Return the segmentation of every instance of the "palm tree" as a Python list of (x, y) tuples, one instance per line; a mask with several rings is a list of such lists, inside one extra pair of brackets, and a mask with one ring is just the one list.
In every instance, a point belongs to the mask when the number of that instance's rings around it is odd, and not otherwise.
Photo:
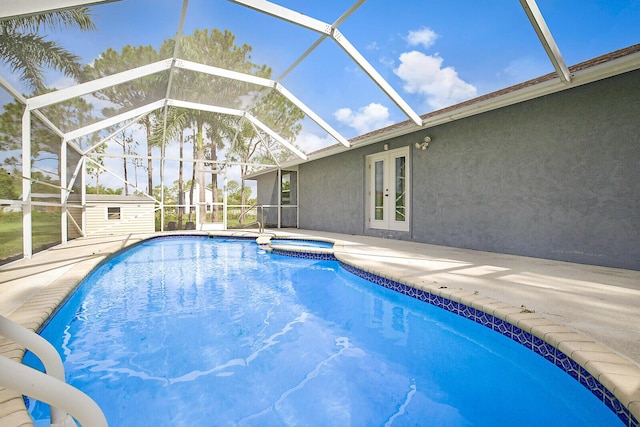
[[(180, 47), (183, 58), (204, 64), (257, 75), (264, 75), (266, 67), (260, 67), (251, 62), (251, 47), (246, 44), (239, 46), (235, 45), (235, 37), (229, 30), (195, 30), (193, 34), (183, 37)], [(236, 81), (191, 73), (182, 72), (179, 77), (188, 82), (187, 99), (194, 101), (233, 108), (238, 108), (242, 102), (242, 98), (250, 92), (249, 85)], [(234, 134), (231, 124), (234, 120), (225, 115), (198, 111), (193, 111), (192, 116), (192, 126), (196, 132), (194, 144), (194, 160), (201, 162), (200, 167), (204, 166), (203, 161), (210, 160), (214, 168), (217, 160), (217, 153), (224, 145), (224, 141)], [(204, 200), (206, 188), (204, 181), (204, 172), (200, 171), (196, 177), (200, 193), (200, 200)], [(214, 206), (218, 203), (217, 176), (215, 171), (212, 175), (212, 192)], [(205, 205), (200, 205), (200, 217), (205, 218)], [(213, 208), (213, 220), (218, 221), (218, 210)]]
[[(103, 89), (92, 94), (97, 98), (108, 101), (121, 107), (121, 109), (110, 111), (114, 114), (145, 105), (163, 98), (166, 92), (168, 72), (154, 74)], [(86, 82), (135, 68), (144, 65), (153, 63), (167, 57), (165, 53), (160, 53), (151, 46), (133, 46), (127, 45), (122, 48), (121, 52), (109, 48), (98, 56), (93, 62), (83, 68), (80, 80)], [(143, 117), (140, 121), (146, 131), (147, 143), (147, 191), (150, 196), (154, 190), (153, 179), (153, 169), (152, 152), (153, 144), (151, 140), (153, 127), (158, 119), (157, 111)]]
[[(190, 111), (185, 109), (172, 107), (167, 110), (166, 123), (166, 127), (159, 120), (155, 123), (152, 131), (151, 138), (152, 143), (156, 146), (167, 143), (172, 140), (178, 139), (179, 144), (179, 172), (177, 189), (178, 217), (178, 229), (182, 229), (184, 206), (184, 174), (183, 159), (184, 153), (185, 131), (190, 127)], [(193, 194), (191, 194), (191, 200), (193, 200)]]
[(77, 28), (83, 31), (90, 31), (96, 28), (87, 7), (56, 11), (30, 16), (0, 21), (0, 59), (9, 66), (12, 72), (19, 74), (21, 80), (25, 82), (33, 89), (38, 91), (45, 88), (43, 69), (47, 67), (62, 72), (67, 76), (76, 77), (80, 73), (81, 67), (79, 63), (80, 58), (68, 51), (57, 43), (47, 39), (38, 32), (60, 29)]

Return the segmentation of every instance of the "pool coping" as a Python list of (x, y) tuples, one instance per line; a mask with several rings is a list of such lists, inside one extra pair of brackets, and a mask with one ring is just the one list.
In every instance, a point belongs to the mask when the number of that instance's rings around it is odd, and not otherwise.
[[(523, 307), (516, 307), (478, 293), (442, 286), (432, 281), (390, 274), (383, 269), (364, 266), (351, 256), (339, 240), (322, 238), (317, 240), (333, 241), (334, 246), (330, 252), (322, 248), (299, 247), (277, 248), (275, 252), (281, 255), (318, 259), (335, 259), (347, 270), (377, 284), (432, 304), (488, 327), (527, 347), (570, 375), (588, 389), (619, 417), (624, 426), (640, 427), (640, 368), (630, 360), (582, 333), (554, 322)], [(188, 232), (157, 233), (142, 235), (127, 235), (126, 239), (98, 248), (89, 256), (81, 260), (43, 288), (8, 316), (12, 320), (33, 331), (38, 331), (93, 269), (116, 254), (137, 244), (152, 238), (190, 235), (233, 238), (256, 239), (257, 232)], [(9, 390), (0, 388), (0, 424), (10, 426), (32, 426), (33, 422), (26, 409), (22, 396)], [(0, 336), (0, 354), (21, 362), (25, 350), (20, 346)], [(282, 237), (291, 238), (283, 232)], [(270, 232), (274, 235), (281, 235), (277, 232)]]

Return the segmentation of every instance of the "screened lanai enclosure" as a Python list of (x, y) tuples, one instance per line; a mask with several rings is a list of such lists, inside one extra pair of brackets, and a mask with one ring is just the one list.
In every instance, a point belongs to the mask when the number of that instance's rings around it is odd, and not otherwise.
[[(56, 1), (0, 1), (0, 100), (3, 104), (0, 119), (0, 262), (4, 263), (81, 236), (150, 230), (215, 229), (252, 226), (259, 218), (255, 183), (244, 178), (269, 167), (276, 169), (322, 156), (327, 149), (347, 150), (368, 140), (361, 136), (402, 121), (416, 131), (429, 126), (421, 115), (551, 72), (568, 85), (572, 78), (566, 63), (574, 63), (635, 43), (631, 22), (639, 16), (637, 2), (626, 2), (603, 18), (594, 4), (578, 2), (568, 10), (548, 1), (452, 2), (411, 1), (398, 3), (360, 0), (352, 4), (339, 1), (188, 0)], [(296, 226), (296, 195), (290, 195), (291, 174), (280, 173), (281, 192), (275, 203), (259, 207), (289, 218), (287, 225)], [(595, 36), (590, 25), (596, 18), (607, 28)], [(558, 41), (554, 36), (553, 27), (564, 29)]]

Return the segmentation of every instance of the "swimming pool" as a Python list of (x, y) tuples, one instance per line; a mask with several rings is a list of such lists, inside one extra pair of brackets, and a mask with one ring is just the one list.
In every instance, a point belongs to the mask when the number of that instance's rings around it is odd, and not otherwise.
[[(148, 241), (103, 264), (92, 274), (42, 332), (59, 349), (64, 358), (68, 381), (97, 400), (112, 425), (426, 425), (609, 425), (620, 425), (619, 419), (580, 384), (533, 352), (474, 322), (356, 277), (332, 261), (284, 257), (266, 252), (252, 242), (201, 238), (173, 238)], [(36, 420), (47, 418), (40, 405), (32, 411)]]

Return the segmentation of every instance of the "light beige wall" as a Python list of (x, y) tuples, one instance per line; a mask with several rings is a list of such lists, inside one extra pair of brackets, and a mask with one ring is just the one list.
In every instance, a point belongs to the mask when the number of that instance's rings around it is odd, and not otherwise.
[[(146, 233), (155, 231), (154, 213), (154, 205), (151, 203), (138, 203), (100, 202), (92, 201), (87, 203), (86, 210), (86, 231), (88, 236), (94, 236), (133, 233)], [(120, 207), (121, 216), (119, 220), (107, 220), (107, 207)]]

